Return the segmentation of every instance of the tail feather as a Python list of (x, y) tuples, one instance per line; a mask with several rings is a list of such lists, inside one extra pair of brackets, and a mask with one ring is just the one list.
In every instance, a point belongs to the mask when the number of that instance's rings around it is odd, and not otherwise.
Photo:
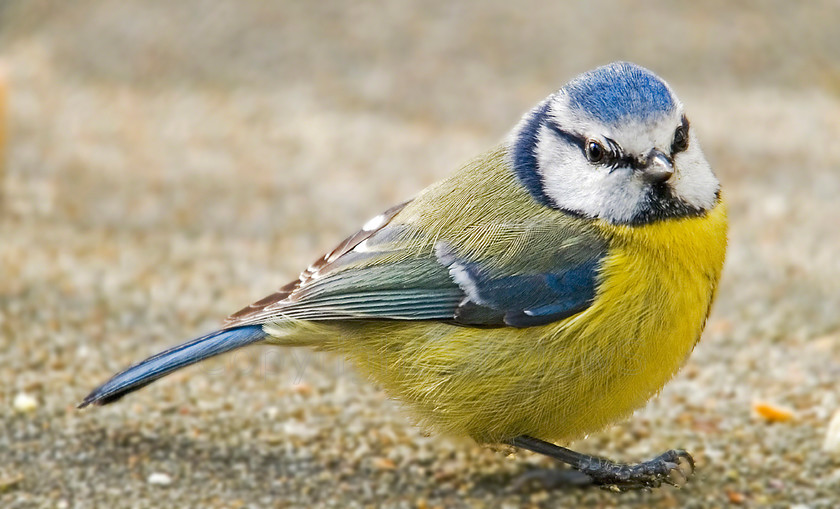
[(115, 375), (109, 380), (95, 389), (79, 404), (77, 408), (83, 408), (91, 404), (100, 406), (114, 402), (127, 394), (143, 387), (172, 372), (205, 359), (260, 341), (266, 337), (260, 324), (235, 328), (219, 330), (159, 353)]

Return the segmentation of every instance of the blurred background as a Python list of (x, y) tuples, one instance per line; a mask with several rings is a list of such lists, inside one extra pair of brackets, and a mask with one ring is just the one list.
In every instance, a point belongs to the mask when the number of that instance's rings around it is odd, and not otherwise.
[[(724, 506), (832, 507), (840, 504), (840, 422), (837, 381), (840, 373), (840, 233), (840, 6), (835, 2), (555, 2), (547, 0), (470, 2), (274, 2), (126, 0), (1, 0), (0, 13), (0, 507), (397, 507)], [(691, 450), (699, 471), (686, 488), (620, 495), (596, 490), (510, 488), (518, 474), (551, 463), (539, 457), (423, 435), (379, 389), (356, 376), (340, 359), (304, 351), (256, 348), (178, 373), (114, 406), (78, 411), (74, 407), (90, 388), (132, 362), (217, 326), (221, 318), (272, 291), (368, 218), (413, 194), (500, 140), (528, 108), (582, 71), (615, 60), (632, 60), (661, 74), (677, 91), (724, 186), (731, 217), (731, 246), (719, 297), (703, 340), (679, 376), (634, 418), (572, 445), (582, 451), (634, 462), (676, 446)]]

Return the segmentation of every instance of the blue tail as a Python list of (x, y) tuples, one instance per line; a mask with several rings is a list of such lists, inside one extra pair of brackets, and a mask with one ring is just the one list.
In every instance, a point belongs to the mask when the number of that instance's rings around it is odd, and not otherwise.
[(94, 390), (79, 404), (77, 408), (83, 408), (91, 404), (100, 406), (114, 402), (129, 393), (141, 388), (174, 371), (203, 360), (259, 341), (266, 337), (261, 325), (254, 325), (216, 331), (157, 354), (115, 375), (109, 380)]

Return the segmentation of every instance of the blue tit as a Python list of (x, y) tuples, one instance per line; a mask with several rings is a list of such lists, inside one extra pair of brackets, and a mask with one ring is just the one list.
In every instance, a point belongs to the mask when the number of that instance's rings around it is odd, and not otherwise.
[(640, 464), (622, 464), (575, 452), (550, 442), (573, 440), (630, 415), (652, 397), (677, 372), (699, 340), (712, 304), (724, 261), (727, 241), (727, 220), (718, 180), (705, 159), (682, 105), (666, 82), (650, 71), (630, 63), (615, 63), (581, 74), (528, 112), (503, 142), (409, 200), (378, 215), (278, 291), (231, 315), (222, 329), (169, 349), (121, 372), (89, 394), (79, 406), (108, 404), (184, 366), (254, 343), (312, 347), (341, 354), (408, 408), (422, 425), (442, 433), (470, 436), (480, 443), (503, 443), (549, 455), (585, 473), (594, 484), (625, 489), (681, 482), (693, 473), (693, 461), (687, 452), (675, 449)]

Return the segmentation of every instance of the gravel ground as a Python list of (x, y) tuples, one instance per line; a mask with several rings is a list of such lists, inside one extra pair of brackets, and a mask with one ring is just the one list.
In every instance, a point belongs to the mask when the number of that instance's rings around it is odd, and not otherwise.
[[(840, 9), (835, 2), (653, 3), (642, 9), (629, 2), (557, 2), (407, 3), (178, 1), (3, 1), (0, 5), (0, 55), (8, 82), (8, 144), (0, 207), (0, 499), (1, 507), (408, 507), (722, 506), (827, 507), (840, 505), (840, 452), (828, 424), (840, 405), (836, 381), (840, 372), (840, 236), (836, 227), (840, 211)], [(694, 452), (699, 472), (685, 488), (626, 494), (576, 489), (509, 488), (516, 475), (551, 463), (537, 456), (422, 434), (395, 403), (337, 358), (300, 350), (255, 348), (185, 370), (112, 406), (77, 412), (75, 406), (90, 388), (129, 363), (214, 327), (230, 312), (268, 293), (368, 218), (450, 172), (460, 163), (497, 142), (527, 108), (582, 70), (617, 59), (630, 59), (656, 70), (678, 90), (725, 189), (732, 217), (731, 247), (719, 298), (703, 340), (679, 376), (633, 418), (572, 445), (580, 450), (633, 462), (677, 445)]]

